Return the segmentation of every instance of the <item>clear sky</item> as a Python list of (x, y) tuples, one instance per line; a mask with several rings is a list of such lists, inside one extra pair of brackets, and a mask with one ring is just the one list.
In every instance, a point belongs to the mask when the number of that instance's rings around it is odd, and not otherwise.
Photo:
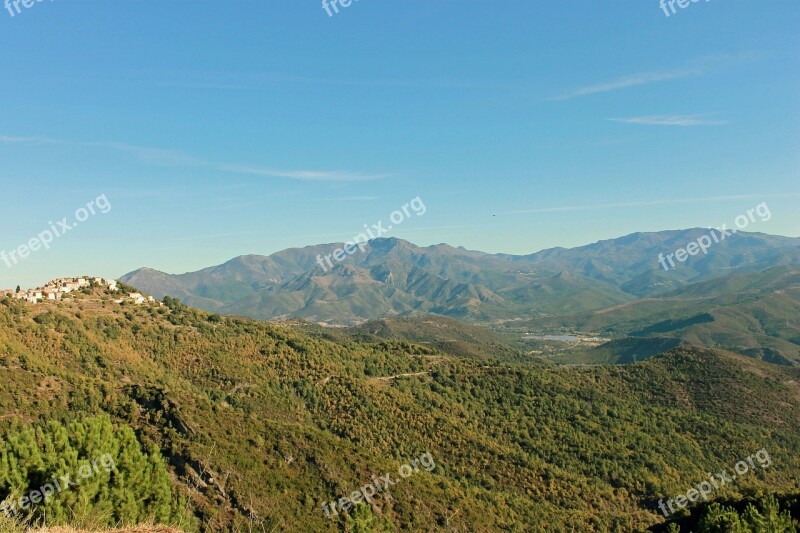
[(110, 210), (93, 215), (53, 242), (8, 266), (0, 260), (0, 287), (33, 286), (59, 275), (95, 274), (115, 277), (144, 265), (176, 274), (212, 265), (242, 254), (268, 254), (284, 248), (347, 240), (419, 195), (427, 209), (423, 216), (412, 216), (387, 234), (425, 245), (443, 242), (491, 252), (529, 253), (553, 246), (575, 246), (634, 232), (729, 224), (747, 209), (767, 201), (773, 219), (752, 225), (752, 231), (800, 236), (800, 3), (796, 0), (711, 0), (688, 4), (667, 16), (656, 0), (572, 1), (360, 0), (330, 17), (319, 0), (187, 1), (170, 0), (46, 1), (0, 9), (0, 196), (0, 251), (11, 252), (66, 216), (71, 225), (79, 208), (105, 194)]

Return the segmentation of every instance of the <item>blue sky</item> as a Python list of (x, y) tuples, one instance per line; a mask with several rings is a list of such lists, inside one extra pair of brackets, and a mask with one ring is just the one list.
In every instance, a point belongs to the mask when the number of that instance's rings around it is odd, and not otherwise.
[(10, 267), (0, 261), (0, 287), (32, 286), (59, 275), (96, 274), (114, 277), (144, 265), (176, 274), (212, 265), (242, 254), (267, 254), (290, 247), (346, 240), (419, 195), (427, 207), (426, 215), (407, 219), (390, 233), (423, 246), (442, 242), (493, 252), (528, 253), (552, 246), (576, 246), (633, 232), (728, 224), (749, 208), (767, 201), (773, 216), (752, 231), (800, 236), (800, 100), (800, 4), (795, 0), (692, 2), (667, 18), (656, 0), (550, 2), (437, 0), (360, 0), (331, 18), (317, 1), (43, 1), (13, 14), (0, 9), (0, 189), (2, 196), (0, 250), (9, 252), (102, 194), (112, 206)]

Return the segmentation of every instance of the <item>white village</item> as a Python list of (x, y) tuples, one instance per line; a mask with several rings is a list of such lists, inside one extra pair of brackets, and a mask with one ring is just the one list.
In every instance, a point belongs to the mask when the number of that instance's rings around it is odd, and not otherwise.
[[(48, 282), (44, 286), (31, 289), (12, 289), (0, 290), (0, 298), (11, 298), (25, 301), (31, 304), (35, 304), (46, 301), (60, 301), (68, 294), (88, 288), (99, 287), (115, 293), (120, 292), (117, 281), (94, 276), (57, 278)], [(153, 303), (157, 301), (151, 296), (146, 296), (137, 292), (120, 293), (118, 298), (113, 301), (121, 305), (126, 299), (135, 304), (140, 305), (146, 302)]]

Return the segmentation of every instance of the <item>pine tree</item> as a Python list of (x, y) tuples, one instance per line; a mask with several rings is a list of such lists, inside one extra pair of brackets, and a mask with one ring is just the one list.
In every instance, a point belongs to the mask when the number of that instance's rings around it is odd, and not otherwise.
[(18, 501), (47, 486), (59, 487), (51, 497), (18, 511), (18, 518), (44, 522), (48, 525), (90, 525), (94, 528), (151, 521), (164, 524), (180, 522), (185, 530), (196, 530), (196, 523), (187, 516), (175, 498), (164, 460), (155, 448), (145, 452), (132, 430), (126, 426), (117, 429), (106, 414), (72, 422), (67, 425), (52, 421), (43, 426), (29, 427), (14, 425), (0, 445), (0, 498)]

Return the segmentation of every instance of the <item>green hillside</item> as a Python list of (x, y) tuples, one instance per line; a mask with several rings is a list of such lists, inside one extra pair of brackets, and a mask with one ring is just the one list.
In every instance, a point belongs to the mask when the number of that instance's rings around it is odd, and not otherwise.
[[(719, 351), (679, 348), (644, 362), (622, 367), (548, 367), (450, 355), (431, 345), (389, 340), (370, 342), (308, 334), (297, 328), (215, 315), (185, 307), (168, 298), (165, 305), (115, 305), (112, 295), (96, 291), (71, 301), (33, 306), (8, 299), (0, 300), (0, 431), (3, 441), (14, 441), (33, 428), (109, 419), (120, 436), (131, 430), (127, 449), (154, 450), (152, 476), (166, 470), (171, 502), (159, 516), (145, 505), (130, 509), (139, 521), (146, 513), (177, 523), (180, 501), (197, 519), (183, 521), (188, 530), (343, 531), (415, 530), (494, 531), (636, 531), (664, 522), (656, 503), (766, 447), (773, 464), (713, 493), (715, 498), (736, 498), (797, 490), (800, 467), (800, 380), (796, 371)], [(347, 495), (387, 472), (397, 481), (388, 493), (328, 520), (321, 505)], [(0, 476), (0, 499), (36, 488), (44, 470), (13, 467), (14, 476)], [(427, 456), (436, 464), (401, 479), (398, 467)], [(34, 508), (32, 519), (62, 522), (67, 514), (49, 514), (46, 505)], [(44, 433), (38, 428), (29, 441), (44, 447)], [(115, 449), (110, 437), (102, 437), (97, 449)], [(86, 495), (97, 502), (114, 502), (96, 491)], [(134, 484), (118, 497), (137, 499)], [(88, 451), (78, 451), (75, 460), (91, 459)], [(102, 525), (117, 524), (112, 515)]]

